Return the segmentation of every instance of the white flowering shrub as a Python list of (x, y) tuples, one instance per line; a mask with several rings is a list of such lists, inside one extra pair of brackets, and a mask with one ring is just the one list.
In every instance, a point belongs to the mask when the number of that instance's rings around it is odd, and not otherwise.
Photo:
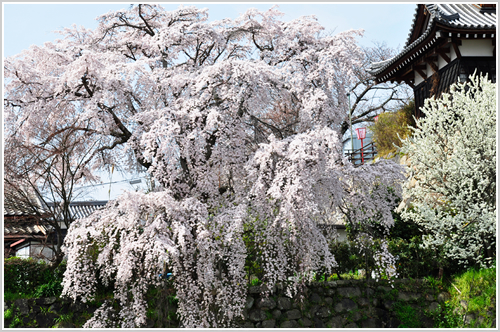
[[(245, 271), (245, 260), (248, 254), (244, 241), (244, 229), (253, 229), (256, 260), (263, 271), (263, 281), (268, 290), (294, 276), (301, 276), (289, 285), (291, 293), (312, 278), (316, 270), (330, 271), (336, 263), (328, 248), (328, 235), (319, 229), (341, 213), (352, 223), (376, 222), (389, 229), (393, 223), (391, 212), (396, 202), (387, 198), (389, 188), (400, 196), (401, 168), (390, 161), (355, 168), (343, 157), (340, 128), (348, 118), (346, 88), (355, 83), (355, 69), (359, 68), (363, 55), (355, 40), (362, 32), (350, 31), (331, 36), (321, 36), (322, 29), (314, 17), (305, 17), (289, 22), (280, 21), (282, 14), (274, 7), (263, 13), (251, 8), (239, 18), (209, 22), (207, 11), (188, 6), (169, 13), (157, 5), (140, 5), (101, 16), (96, 31), (73, 27), (64, 31), (64, 39), (25, 51), (19, 57), (6, 59), (6, 111), (12, 127), (29, 144), (45, 143), (70, 129), (83, 134), (82, 143), (88, 153), (88, 171), (125, 160), (145, 167), (155, 181), (155, 192), (126, 194), (91, 216), (72, 224), (64, 242), (68, 260), (63, 293), (74, 299), (91, 300), (101, 283), (114, 288), (114, 303), (102, 306), (86, 327), (139, 327), (145, 325), (147, 306), (145, 297), (148, 287), (161, 287), (163, 283), (159, 276), (165, 263), (172, 273), (182, 327), (226, 327), (242, 316), (248, 280)], [(48, 136), (34, 139), (34, 128), (47, 127)]]
[(435, 249), (442, 259), (457, 262), (465, 267), (474, 265), (489, 266), (495, 262), (496, 240), (496, 110), (496, 85), (484, 77), (474, 76), (470, 83), (453, 85), (449, 93), (436, 100), (428, 99), (424, 108), (425, 118), (419, 119), (413, 137), (405, 140), (401, 152), (407, 155), (411, 166), (409, 183), (414, 183), (405, 187), (404, 195), (411, 198), (411, 205), (401, 214), (404, 218), (415, 221), (424, 231), (424, 246)]

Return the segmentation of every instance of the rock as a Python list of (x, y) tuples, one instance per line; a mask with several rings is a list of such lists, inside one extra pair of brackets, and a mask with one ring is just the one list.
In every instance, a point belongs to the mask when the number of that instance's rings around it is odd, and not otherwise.
[(19, 310), (20, 315), (26, 315), (29, 313), (29, 309), (28, 300), (26, 299), (19, 299), (15, 300), (14, 304)]
[(321, 296), (316, 293), (312, 293), (309, 299), (310, 302), (313, 303), (318, 303), (322, 302)]
[(398, 296), (398, 300), (407, 302), (411, 300), (411, 296), (410, 293), (406, 292), (399, 292)]
[(293, 320), (301, 318), (302, 316), (301, 312), (297, 309), (293, 309), (286, 312), (286, 316), (288, 320)]
[(321, 307), (315, 315), (316, 316), (323, 318), (327, 318), (331, 316), (331, 310), (327, 307)]
[(358, 328), (357, 324), (353, 322), (348, 324), (344, 327), (347, 328)]
[(389, 292), (393, 289), (391, 287), (385, 286), (378, 286), (377, 289), (385, 292)]
[(371, 288), (366, 288), (365, 291), (367, 297), (372, 297), (370, 296), (374, 295), (375, 291)]
[(366, 307), (370, 304), (369, 303), (368, 299), (364, 298), (359, 298), (358, 300), (358, 304), (362, 307)]
[(389, 317), (389, 312), (383, 309), (379, 308), (375, 308), (375, 313), (377, 317), (383, 321), (387, 321)]
[(384, 327), (389, 328), (398, 328), (401, 323), (401, 322), (398, 318), (394, 317), (391, 317), (388, 322), (386, 326)]
[(474, 314), (472, 313), (470, 313), (465, 316), (465, 323), (468, 325), (472, 323), (476, 318)]
[(272, 311), (272, 315), (274, 319), (278, 319), (281, 315), (281, 311), (278, 309), (276, 309)]
[(438, 302), (444, 302), (450, 299), (450, 295), (448, 293), (442, 292), (438, 294), (437, 298)]
[(49, 328), (53, 326), (54, 324), (54, 323), (53, 319), (52, 319), (46, 315), (42, 314), (39, 314), (35, 316), (35, 317), (38, 326), (36, 327), (43, 328)]
[(253, 286), (249, 287), (249, 293), (252, 294), (260, 294), (261, 292), (261, 287), (259, 286)]
[(300, 319), (299, 318), (298, 322), (300, 326), (305, 327), (311, 327), (313, 324), (313, 322), (309, 319), (305, 317)]
[(467, 309), (468, 305), (468, 302), (464, 300), (462, 300), (461, 299), (460, 304), (463, 309)]
[(377, 307), (379, 304), (379, 300), (376, 298), (375, 297), (372, 301), (374, 307)]
[(340, 316), (336, 316), (331, 319), (330, 320), (327, 324), (332, 328), (342, 328), (344, 323), (344, 318)]
[(254, 299), (253, 297), (249, 296), (248, 296), (246, 300), (245, 307), (245, 308), (249, 310), (250, 309), (251, 309), (253, 305), (255, 300)]
[(304, 315), (309, 318), (312, 319), (313, 319), (315, 315), (321, 307), (321, 306), (316, 304), (310, 307), (309, 310), (305, 311)]
[(438, 302), (433, 302), (429, 305), (428, 312), (434, 313), (435, 312), (439, 312), (437, 313), (441, 312), (441, 307)]
[(262, 323), (262, 327), (265, 328), (274, 328), (275, 326), (275, 321), (274, 319), (270, 319), (268, 320), (264, 320)]
[(267, 317), (264, 311), (259, 309), (255, 309), (257, 310), (250, 311), (249, 314), (249, 320), (253, 322), (257, 322), (262, 321), (267, 319)]
[(326, 327), (322, 320), (317, 317), (315, 317), (314, 320), (314, 328), (324, 328)]
[(340, 302), (336, 303), (334, 307), (335, 311), (340, 313), (354, 310), (358, 308), (357, 304), (353, 301), (349, 299), (342, 299)]
[(376, 318), (370, 318), (361, 322), (361, 328), (381, 328), (383, 327), (382, 322), (380, 319)]
[(245, 321), (242, 325), (241, 327), (244, 328), (253, 328), (255, 327), (254, 324), (248, 321)]
[(325, 290), (325, 295), (327, 296), (331, 296), (335, 295), (335, 292), (336, 288), (329, 288)]
[(349, 280), (338, 280), (336, 281), (338, 286), (346, 286), (351, 284)]
[(261, 298), (257, 303), (257, 307), (261, 308), (265, 310), (271, 310), (275, 308), (276, 306), (276, 302), (273, 298), (269, 297), (267, 298)]
[(383, 307), (387, 310), (391, 310), (395, 302), (390, 300), (387, 300), (383, 302)]
[(289, 298), (283, 297), (279, 297), (277, 301), (277, 308), (281, 310), (287, 310), (291, 309), (291, 301)]
[(84, 304), (79, 302), (75, 302), (70, 305), (70, 311), (76, 313), (80, 313), (84, 312), (87, 308), (88, 307)]
[(39, 305), (51, 305), (55, 303), (57, 299), (56, 297), (47, 297), (45, 298), (37, 298), (35, 301), (36, 304)]
[(149, 328), (153, 328), (155, 324), (153, 320), (148, 318), (146, 318), (146, 326), (144, 327)]
[(420, 322), (421, 320), (422, 327), (427, 328), (433, 328), (434, 326), (434, 320), (432, 318), (422, 315), (420, 317)]
[(73, 323), (65, 321), (63, 321), (58, 323), (54, 326), (57, 328), (64, 328), (62, 329), (74, 328), (76, 327)]
[(280, 327), (283, 328), (298, 328), (299, 326), (298, 322), (295, 320), (290, 320), (288, 321), (284, 321), (281, 325)]
[(49, 307), (49, 311), (53, 312), (54, 313), (59, 314), (60, 312), (61, 307), (62, 307), (60, 303), (57, 302), (53, 304)]
[(494, 328), (496, 328), (496, 319), (497, 318), (493, 319), (491, 327)]
[(434, 296), (430, 294), (425, 294), (425, 299), (428, 301), (434, 301)]
[(353, 297), (357, 297), (361, 296), (361, 292), (359, 288), (357, 287), (345, 287), (343, 288), (338, 288), (337, 291), (338, 295), (344, 297), (349, 297), (349, 298)]
[(330, 297), (326, 297), (324, 300), (324, 302), (328, 305), (332, 305), (333, 303), (333, 299)]

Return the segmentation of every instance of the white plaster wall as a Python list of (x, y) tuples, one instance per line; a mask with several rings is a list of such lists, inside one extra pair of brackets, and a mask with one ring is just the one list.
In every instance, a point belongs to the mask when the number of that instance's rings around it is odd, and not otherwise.
[(457, 57), (457, 55), (453, 46), (450, 46), (450, 57), (451, 61), (455, 60)]
[(493, 50), (494, 46), (490, 39), (462, 39), (462, 45), (458, 46), (462, 56), (493, 56)]
[[(441, 69), (447, 65), (448, 64), (445, 59), (440, 56), (442, 55), (438, 55), (438, 68)], [(448, 54), (446, 54), (449, 58), (450, 56), (449, 52)]]
[(339, 242), (343, 242), (347, 241), (347, 233), (345, 229), (337, 229), (338, 234), (337, 241)]
[(422, 82), (425, 80), (419, 75), (421, 74), (417, 74), (419, 73), (415, 71), (414, 73), (415, 75), (414, 85), (416, 86)]

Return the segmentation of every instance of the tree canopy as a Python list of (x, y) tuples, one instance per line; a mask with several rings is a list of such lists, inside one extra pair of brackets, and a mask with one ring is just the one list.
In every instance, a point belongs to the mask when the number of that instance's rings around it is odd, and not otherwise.
[(475, 266), (490, 266), (494, 263), (496, 243), (496, 113), (496, 85), (484, 77), (474, 76), (470, 83), (453, 85), (449, 94), (444, 94), (440, 99), (427, 99), (424, 108), (425, 117), (418, 120), (413, 136), (404, 140), (401, 152), (407, 155), (411, 167), (410, 180), (404, 188), (404, 196), (410, 198), (410, 205), (402, 214), (404, 218), (415, 221), (425, 233), (424, 245), (437, 251), (439, 259), (466, 267)]
[[(399, 194), (400, 166), (388, 161), (354, 168), (342, 155), (341, 128), (346, 118), (346, 86), (354, 84), (363, 55), (356, 41), (360, 31), (349, 31), (330, 36), (321, 36), (322, 26), (312, 17), (304, 17), (288, 22), (280, 21), (282, 14), (274, 7), (263, 13), (252, 8), (235, 20), (208, 21), (208, 11), (186, 6), (169, 13), (157, 5), (138, 5), (126, 10), (101, 15), (97, 30), (73, 27), (65, 29), (61, 40), (30, 49), (5, 61), (6, 88), (5, 103), (8, 136), (38, 147), (48, 155), (58, 152), (49, 143), (70, 132), (77, 134), (82, 151), (87, 151), (83, 175), (91, 176), (92, 170), (128, 158), (130, 167), (138, 163), (146, 168), (156, 183), (155, 193), (128, 193), (93, 215), (72, 224), (65, 241), (68, 260), (63, 293), (73, 298), (92, 299), (97, 283), (113, 284), (119, 309), (105, 304), (86, 325), (96, 327), (138, 327), (145, 323), (146, 312), (144, 296), (149, 286), (160, 286), (164, 281), (158, 277), (164, 263), (171, 269), (179, 303), (179, 314), (185, 327), (213, 327), (230, 326), (236, 317), (241, 316), (245, 301), (246, 277), (244, 267), (247, 250), (243, 241), (250, 224), (265, 284), (270, 290), (277, 282), (288, 282), (290, 276), (302, 276), (289, 286), (293, 292), (320, 268), (329, 272), (337, 263), (328, 249), (328, 239), (336, 234), (334, 229), (324, 230), (340, 214), (353, 223), (376, 222), (389, 230), (393, 223), (391, 211)], [(381, 268), (393, 274), (393, 257), (384, 249), (377, 253)]]

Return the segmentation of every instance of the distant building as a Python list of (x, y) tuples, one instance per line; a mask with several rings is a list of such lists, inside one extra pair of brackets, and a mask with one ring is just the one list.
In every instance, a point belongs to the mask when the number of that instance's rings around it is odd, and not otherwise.
[(353, 129), (353, 139), (351, 145), (351, 138), (349, 130), (348, 133), (349, 134), (343, 141), (343, 152), (346, 157), (352, 162), (356, 165), (361, 165), (363, 159), (366, 162), (374, 159), (376, 152), (375, 146), (372, 140), (373, 136), (372, 132), (369, 130), (366, 131), (366, 137), (363, 141), (363, 158), (361, 154), (361, 140), (358, 139), (354, 127)]
[[(10, 198), (4, 198), (4, 258), (15, 256), (24, 258), (33, 257), (31, 258), (51, 259), (53, 256), (53, 251), (47, 246), (55, 239), (54, 229), (50, 224), (46, 218), (52, 218), (51, 211), (56, 211), (56, 217), (57, 219), (58, 204), (49, 202), (48, 206), (44, 206), (41, 200), (32, 197), (28, 204), (22, 197), (18, 200), (14, 199), (9, 194)], [(74, 202), (70, 203), (69, 209), (72, 220), (86, 217), (96, 210), (105, 206), (108, 201), (90, 201), (88, 202)], [(59, 224), (62, 229), (62, 235), (65, 236), (67, 231), (66, 227), (62, 221)]]
[(439, 97), (443, 93), (449, 91), (449, 87), (454, 83), (467, 80), (468, 76), (476, 72), (487, 76), (496, 83), (496, 4), (440, 4), (418, 4), (407, 41), (402, 51), (391, 59), (371, 64), (370, 73), (375, 76), (378, 83), (390, 81), (404, 82), (413, 88), (415, 99), (415, 114), (417, 118), (423, 116), (420, 109), (424, 104), (424, 100), (433, 96)]

